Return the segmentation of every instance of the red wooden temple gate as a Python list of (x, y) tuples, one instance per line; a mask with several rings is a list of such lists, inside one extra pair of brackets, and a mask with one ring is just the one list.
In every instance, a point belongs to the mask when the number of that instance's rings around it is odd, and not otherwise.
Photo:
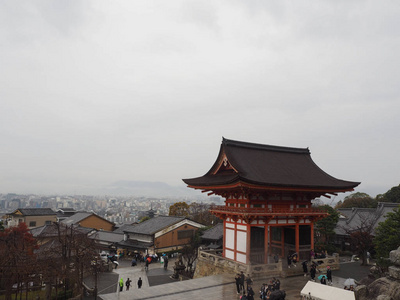
[(225, 200), (225, 206), (215, 206), (210, 210), (213, 214), (224, 220), (224, 245), (223, 254), (226, 258), (247, 264), (254, 263), (268, 263), (268, 258), (275, 254), (283, 257), (294, 252), (298, 253), (301, 259), (307, 259), (311, 249), (314, 249), (314, 222), (329, 215), (324, 211), (312, 207), (311, 200), (322, 196), (329, 197), (340, 192), (352, 191), (359, 183), (337, 179), (329, 175), (322, 170), (313, 162), (308, 148), (294, 148), (257, 144), (230, 140), (223, 138), (218, 157), (211, 169), (203, 176), (195, 178), (183, 180), (189, 187), (202, 190), (210, 195), (214, 194), (222, 196)]

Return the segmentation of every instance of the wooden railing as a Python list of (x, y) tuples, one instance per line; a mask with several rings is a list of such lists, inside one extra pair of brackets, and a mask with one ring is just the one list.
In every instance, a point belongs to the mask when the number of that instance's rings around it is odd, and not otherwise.
[(225, 206), (212, 206), (209, 211), (213, 211), (221, 213), (236, 214), (248, 214), (257, 216), (258, 215), (290, 216), (301, 215), (318, 215), (325, 214), (328, 212), (324, 209), (318, 208), (291, 208), (283, 209), (271, 208), (273, 209), (267, 207), (263, 208), (245, 208)]

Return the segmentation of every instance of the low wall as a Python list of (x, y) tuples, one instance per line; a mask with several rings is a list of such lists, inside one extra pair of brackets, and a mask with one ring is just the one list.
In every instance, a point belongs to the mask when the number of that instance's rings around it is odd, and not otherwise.
[[(292, 266), (289, 270), (286, 265), (284, 267), (281, 259), (278, 263), (260, 264), (254, 264), (248, 265), (230, 260), (223, 257), (214, 250), (199, 250), (199, 251), (194, 278), (198, 278), (206, 276), (221, 274), (232, 274), (232, 276), (243, 271), (246, 275), (249, 274), (253, 279), (269, 277), (286, 277), (302, 275), (303, 271), (301, 263), (296, 264), (296, 267)], [(339, 254), (335, 254), (323, 259), (316, 259), (312, 260), (319, 266), (317, 268), (320, 273), (326, 273), (327, 265), (333, 270), (339, 270)]]

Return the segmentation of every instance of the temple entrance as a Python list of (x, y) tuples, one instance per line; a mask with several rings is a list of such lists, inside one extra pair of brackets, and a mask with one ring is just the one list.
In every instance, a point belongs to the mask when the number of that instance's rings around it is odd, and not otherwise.
[(262, 264), (264, 263), (265, 251), (265, 242), (264, 244), (265, 236), (265, 231), (264, 227), (251, 227), (250, 251), (250, 262), (253, 264)]

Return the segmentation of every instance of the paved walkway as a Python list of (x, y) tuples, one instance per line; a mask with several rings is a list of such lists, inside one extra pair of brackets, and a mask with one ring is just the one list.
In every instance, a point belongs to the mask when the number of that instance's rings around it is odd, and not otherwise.
[[(104, 294), (99, 288), (99, 297), (104, 300), (114, 300), (119, 299), (123, 300), (140, 299), (161, 299), (165, 300), (188, 299), (192, 300), (215, 299), (233, 299), (238, 300), (240, 295), (237, 295), (234, 280), (234, 274), (217, 275), (196, 279), (149, 286), (149, 282), (155, 278), (161, 276), (160, 282), (168, 278), (172, 271), (173, 262), (170, 260), (170, 269), (166, 272), (159, 263), (151, 264), (150, 270), (146, 272), (142, 266), (131, 267), (125, 266), (121, 263), (119, 269), (113, 270), (113, 274), (117, 274), (125, 280), (129, 277), (133, 284), (130, 290), (126, 292), (126, 287), (122, 292), (118, 292), (117, 285), (114, 280), (114, 292)], [(359, 262), (346, 263), (341, 264), (341, 271), (333, 271), (333, 286), (343, 288), (344, 281), (349, 277), (359, 280), (368, 274), (368, 267), (362, 267)], [(286, 300), (300, 299), (300, 292), (310, 278), (302, 276), (295, 276), (297, 277), (280, 278), (281, 284), (281, 289), (286, 291), (287, 296)], [(266, 278), (261, 280), (255, 280), (253, 287), (256, 294), (255, 299), (259, 299), (258, 295), (259, 287), (264, 283), (268, 283), (271, 278)], [(136, 283), (140, 276), (143, 281), (142, 289), (138, 289)]]

